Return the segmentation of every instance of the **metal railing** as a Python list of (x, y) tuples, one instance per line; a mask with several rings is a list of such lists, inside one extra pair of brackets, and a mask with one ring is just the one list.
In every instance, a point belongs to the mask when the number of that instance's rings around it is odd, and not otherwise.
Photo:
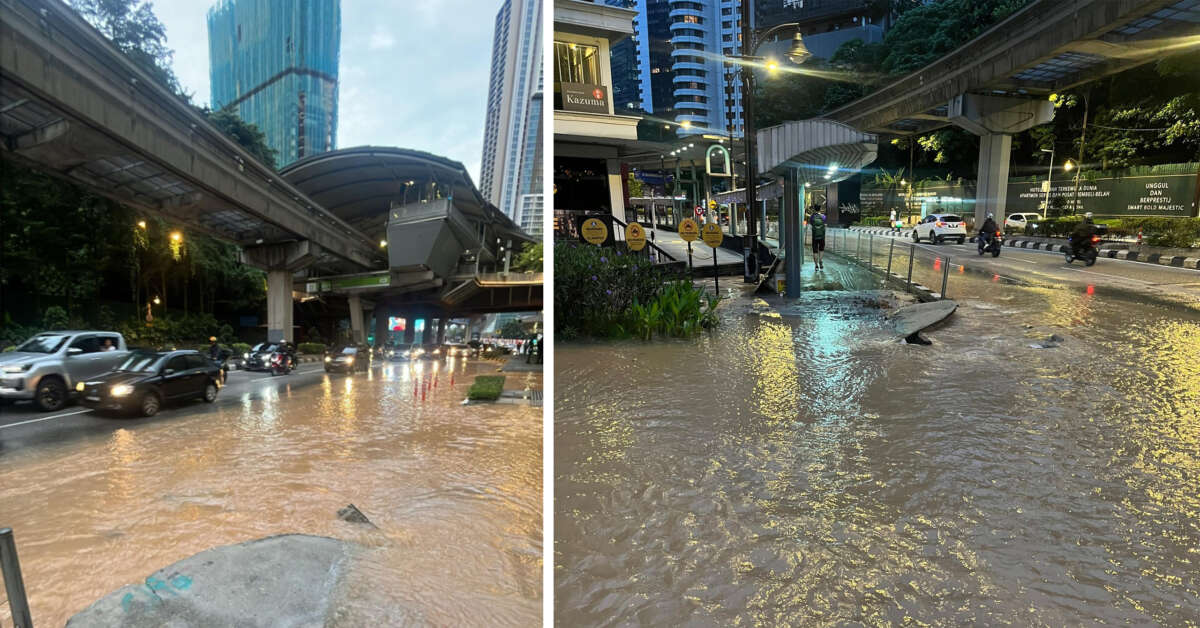
[(32, 628), (32, 622), (16, 550), (15, 542), (11, 528), (0, 528), (0, 575), (3, 579), (8, 602), (15, 628)]
[(929, 250), (909, 240), (887, 235), (880, 235), (848, 229), (830, 229), (827, 238), (827, 249), (884, 277), (886, 283), (902, 287), (905, 291), (917, 294), (923, 298), (945, 299), (949, 288), (951, 271), (957, 275), (965, 273), (965, 267), (960, 264), (955, 264), (949, 254)]

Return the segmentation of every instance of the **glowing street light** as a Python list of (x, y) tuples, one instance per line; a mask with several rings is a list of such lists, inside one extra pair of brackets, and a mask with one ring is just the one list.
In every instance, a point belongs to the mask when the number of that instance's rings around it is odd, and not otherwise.
[(777, 70), (779, 66), (777, 62), (773, 59), (769, 59), (766, 65), (769, 72), (773, 72)]
[(170, 239), (174, 242), (178, 243), (182, 241), (182, 236), (181, 232), (177, 231), (173, 231), (170, 235)]
[(138, 227), (144, 230), (147, 229), (147, 224), (145, 220), (140, 220), (136, 223)]
[(387, 241), (385, 240), (380, 240), (379, 245), (382, 248), (386, 248), (387, 244)]
[(691, 124), (691, 120), (683, 120), (681, 123), (681, 127), (685, 129), (690, 128)]
[(157, 296), (155, 296), (153, 300), (153, 303), (156, 305), (160, 305), (161, 303), (161, 299)]
[(1068, 160), (1064, 163), (1063, 169), (1064, 167), (1064, 170), (1069, 172), (1070, 171), (1074, 168), (1074, 165), (1072, 161)]

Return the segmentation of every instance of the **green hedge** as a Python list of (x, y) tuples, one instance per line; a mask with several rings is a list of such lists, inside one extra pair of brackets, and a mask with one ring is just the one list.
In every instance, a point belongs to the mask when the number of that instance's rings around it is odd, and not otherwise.
[(298, 351), (303, 354), (308, 354), (313, 355), (318, 354), (322, 354), (326, 351), (326, 347), (323, 343), (306, 342), (304, 343), (299, 343), (297, 346)]
[(473, 400), (497, 400), (501, 395), (506, 376), (482, 375), (476, 377), (474, 382), (468, 392), (468, 399)]
[(235, 355), (240, 356), (250, 351), (252, 345), (245, 343), (232, 343), (230, 346)]
[[(1143, 243), (1150, 246), (1181, 248), (1196, 247), (1200, 242), (1200, 218), (1148, 217), (1128, 217), (1115, 219), (1098, 220), (1097, 224), (1105, 224), (1108, 228), (1107, 237), (1134, 237), (1141, 231), (1143, 238)], [(1071, 234), (1082, 219), (1079, 215), (1037, 220), (1038, 228), (1034, 230), (1031, 225), (1026, 228), (1026, 234), (1052, 237), (1065, 237)]]

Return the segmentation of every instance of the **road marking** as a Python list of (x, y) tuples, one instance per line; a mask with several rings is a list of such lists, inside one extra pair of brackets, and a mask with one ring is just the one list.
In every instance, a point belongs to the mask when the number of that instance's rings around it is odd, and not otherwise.
[(5, 425), (0, 425), (0, 429), (4, 429), (32, 423), (50, 420), (92, 411), (90, 408), (86, 408), (67, 413), (32, 419)]

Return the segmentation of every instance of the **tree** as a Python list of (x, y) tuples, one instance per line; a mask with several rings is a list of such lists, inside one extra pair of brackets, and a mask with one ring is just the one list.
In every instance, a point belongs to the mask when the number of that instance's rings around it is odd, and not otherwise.
[(511, 266), (512, 271), (524, 273), (538, 273), (543, 272), (544, 265), (543, 256), (543, 242), (538, 242), (526, 245), (514, 259)]
[(173, 52), (166, 44), (166, 29), (153, 12), (152, 3), (139, 0), (69, 0), (70, 6), (103, 34), (127, 56), (163, 85), (178, 95), (190, 100), (190, 96), (184, 93), (172, 68)]
[(206, 108), (201, 110), (211, 123), (227, 135), (246, 150), (259, 161), (273, 170), (277, 168), (276, 160), (277, 152), (268, 145), (265, 134), (254, 124), (243, 121), (231, 107), (214, 111)]
[(500, 338), (515, 339), (525, 338), (528, 334), (523, 323), (519, 320), (515, 319), (510, 319), (503, 324), (498, 332)]

